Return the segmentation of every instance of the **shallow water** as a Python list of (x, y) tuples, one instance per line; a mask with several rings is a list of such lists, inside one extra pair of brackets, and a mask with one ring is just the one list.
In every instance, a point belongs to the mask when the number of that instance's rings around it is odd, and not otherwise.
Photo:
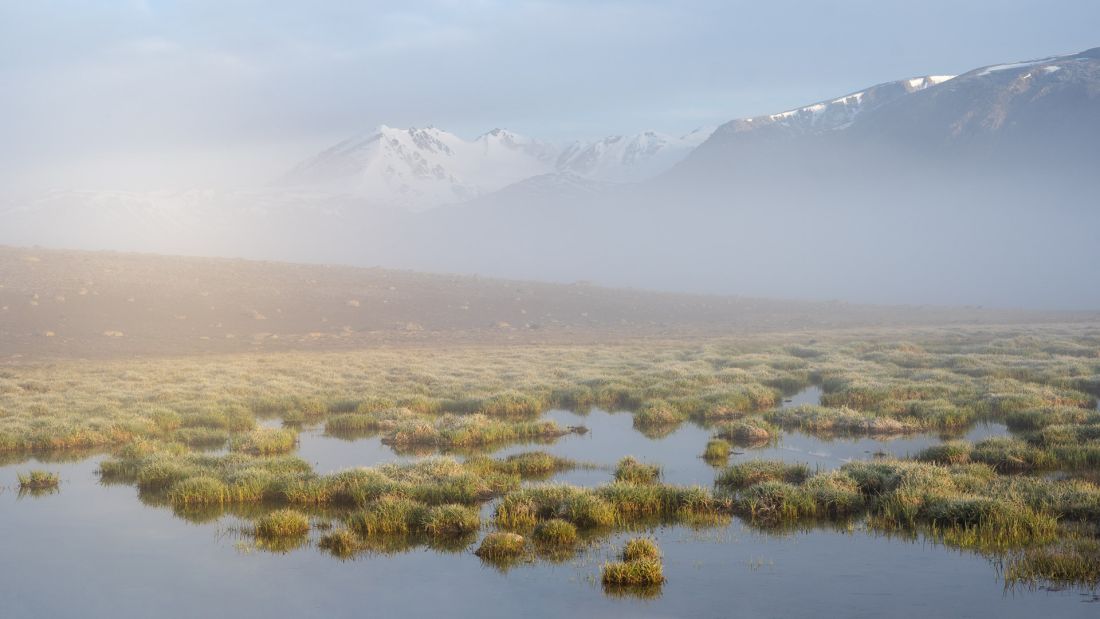
[[(856, 526), (852, 531), (817, 529), (778, 536), (758, 531), (735, 519), (728, 526), (697, 531), (680, 526), (652, 528), (664, 554), (666, 582), (655, 599), (608, 596), (598, 581), (601, 564), (612, 557), (628, 534), (619, 533), (562, 564), (542, 562), (520, 565), (501, 573), (472, 555), (476, 542), (454, 553), (418, 548), (392, 555), (364, 555), (342, 562), (310, 546), (284, 554), (239, 548), (241, 521), (231, 515), (207, 524), (190, 524), (167, 509), (142, 505), (133, 486), (100, 486), (95, 472), (102, 455), (77, 462), (44, 464), (31, 460), (0, 470), (0, 617), (206, 617), (360, 616), (429, 615), (496, 617), (604, 616), (965, 617), (1094, 617), (1100, 610), (1094, 596), (1076, 591), (1005, 591), (996, 567), (985, 558), (931, 544), (884, 537)], [(569, 435), (551, 445), (503, 447), (493, 452), (497, 457), (537, 448), (604, 467), (563, 473), (555, 479), (589, 485), (609, 481), (613, 464), (625, 454), (662, 465), (665, 479), (671, 483), (711, 485), (715, 471), (699, 457), (711, 432), (687, 422), (664, 438), (650, 438), (634, 429), (629, 413), (552, 411), (548, 416), (563, 424), (589, 426), (588, 435)], [(886, 441), (867, 439), (824, 440), (789, 432), (775, 446), (743, 452), (732, 460), (772, 456), (828, 469), (882, 451), (904, 456), (940, 439), (931, 434)], [(302, 432), (299, 454), (322, 472), (402, 460), (375, 437), (352, 442), (328, 436), (315, 427)], [(17, 472), (38, 468), (60, 472), (63, 480), (58, 494), (20, 498), (14, 487)], [(1001, 425), (973, 428), (971, 439), (1006, 432)]]

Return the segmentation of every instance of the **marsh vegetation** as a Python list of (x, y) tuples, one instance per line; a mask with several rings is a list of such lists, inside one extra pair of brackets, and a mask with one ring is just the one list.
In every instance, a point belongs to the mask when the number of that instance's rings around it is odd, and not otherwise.
[[(620, 534), (671, 527), (721, 530), (735, 518), (768, 535), (819, 527), (862, 528), (884, 535), (927, 540), (987, 557), (1009, 585), (1097, 587), (1100, 454), (1100, 336), (1051, 329), (939, 331), (820, 337), (809, 343), (801, 336), (610, 346), (557, 346), (300, 354), (19, 366), (0, 375), (0, 451), (9, 461), (65, 455), (81, 448), (108, 452), (98, 468), (103, 483), (134, 485), (143, 504), (164, 507), (193, 523), (238, 517), (257, 548), (283, 553), (314, 545), (343, 560), (426, 547), (445, 552), (469, 552), (501, 570), (571, 559)], [(657, 444), (692, 427), (696, 443), (667, 461), (621, 453), (591, 453), (598, 463), (561, 455), (558, 443), (585, 449), (585, 414), (600, 428), (607, 414), (627, 419), (626, 430)], [(599, 575), (609, 594), (624, 594), (622, 587), (642, 587), (630, 595), (660, 595), (667, 568), (649, 538), (638, 538)], [(375, 445), (390, 452), (393, 461), (323, 473), (296, 453), (306, 436)], [(786, 437), (797, 435), (821, 441), (865, 441), (882, 449), (827, 467), (798, 460), (799, 451), (775, 461), (758, 455), (780, 453)], [(882, 455), (891, 441), (923, 436), (919, 449)], [(791, 394), (815, 386), (814, 401), (785, 403)], [(991, 422), (1002, 431), (965, 438), (969, 430)], [(700, 462), (684, 484), (681, 460)], [(569, 409), (577, 424), (546, 412)]]

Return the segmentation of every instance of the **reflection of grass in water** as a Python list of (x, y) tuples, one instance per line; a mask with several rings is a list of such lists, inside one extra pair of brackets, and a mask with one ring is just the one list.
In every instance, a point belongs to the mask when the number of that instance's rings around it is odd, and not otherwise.
[(610, 597), (621, 598), (656, 599), (662, 596), (663, 590), (662, 584), (638, 585), (624, 585), (604, 583), (603, 588), (604, 593)]

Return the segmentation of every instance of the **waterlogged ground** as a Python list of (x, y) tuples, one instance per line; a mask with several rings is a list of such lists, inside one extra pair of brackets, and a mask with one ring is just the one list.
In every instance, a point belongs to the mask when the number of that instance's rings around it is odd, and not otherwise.
[[(611, 595), (599, 583), (600, 565), (612, 559), (629, 533), (620, 533), (593, 543), (578, 555), (559, 563), (535, 560), (501, 572), (472, 555), (478, 541), (447, 551), (419, 547), (391, 554), (363, 554), (343, 562), (315, 548), (316, 530), (309, 545), (282, 554), (258, 549), (240, 532), (247, 524), (233, 515), (198, 525), (179, 518), (169, 508), (144, 506), (132, 485), (101, 485), (96, 471), (102, 455), (68, 463), (28, 461), (0, 468), (0, 617), (108, 617), (131, 616), (190, 617), (361, 616), (644, 616), (1031, 617), (1096, 617), (1100, 610), (1096, 595), (1075, 590), (1006, 590), (997, 566), (982, 556), (923, 541), (887, 537), (856, 524), (849, 529), (817, 528), (779, 534), (762, 532), (735, 518), (729, 525), (697, 530), (679, 526), (649, 528), (663, 550), (666, 582), (653, 597)], [(491, 452), (495, 457), (536, 449), (598, 465), (558, 474), (554, 480), (593, 486), (610, 480), (612, 465), (625, 455), (661, 465), (665, 482), (711, 486), (715, 470), (698, 457), (712, 432), (688, 422), (663, 437), (647, 436), (633, 428), (631, 414), (594, 410), (584, 415), (556, 410), (546, 415), (564, 425), (585, 425), (589, 433), (567, 436), (550, 444), (508, 446)], [(769, 457), (829, 470), (854, 459), (910, 455), (943, 439), (935, 433), (889, 439), (819, 438), (791, 431), (766, 447), (738, 448), (731, 461)], [(319, 427), (302, 431), (297, 453), (322, 473), (420, 457), (396, 455), (376, 437), (352, 441), (326, 436)], [(15, 487), (16, 474), (36, 467), (61, 473), (60, 491), (40, 496), (21, 496)], [(968, 441), (1008, 433), (1002, 424), (984, 424), (969, 430)], [(813, 387), (785, 404), (815, 403), (821, 393)]]

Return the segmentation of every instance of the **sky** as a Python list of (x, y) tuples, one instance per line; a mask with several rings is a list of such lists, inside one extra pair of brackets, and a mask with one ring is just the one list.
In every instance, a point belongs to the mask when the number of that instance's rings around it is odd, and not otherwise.
[(1079, 51), (1100, 45), (1100, 3), (1093, 0), (866, 0), (580, 1), (406, 0), (398, 2), (165, 1), (0, 1), (0, 195), (61, 189), (134, 190), (243, 187), (270, 181), (298, 161), (348, 135), (376, 125), (441, 127), (470, 138), (498, 126), (556, 142), (652, 129), (676, 134), (740, 117), (783, 110), (902, 77), (957, 73), (984, 65)]

